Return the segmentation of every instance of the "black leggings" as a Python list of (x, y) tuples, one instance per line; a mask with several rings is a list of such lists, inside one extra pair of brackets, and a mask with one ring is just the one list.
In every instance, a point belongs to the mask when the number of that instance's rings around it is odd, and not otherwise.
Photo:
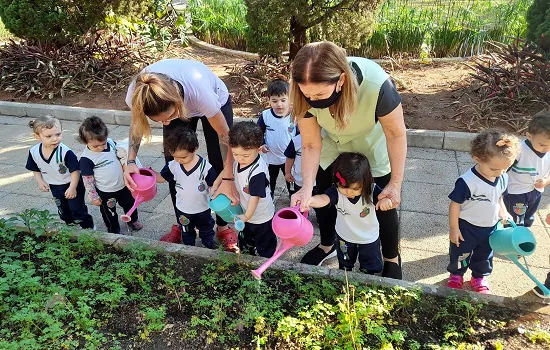
[[(271, 195), (273, 199), (274, 197), (274, 193), (276, 186), (277, 179), (279, 172), (282, 172), (284, 177), (285, 175), (285, 164), (277, 165), (268, 164), (268, 168), (270, 185)], [(290, 183), (285, 181), (287, 188), (290, 194)]]
[[(171, 131), (181, 127), (186, 127), (196, 132), (198, 121), (201, 120), (207, 148), (208, 160), (218, 175), (223, 171), (224, 165), (223, 156), (220, 147), (218, 133), (212, 128), (207, 117), (203, 116), (201, 117), (193, 117), (188, 120), (175, 119), (167, 125), (163, 125), (163, 139), (170, 135)], [(225, 118), (228, 126), (231, 128), (233, 121), (233, 111), (232, 107), (231, 96), (229, 95), (227, 102), (221, 107), (221, 111)], [(176, 196), (175, 181), (169, 181), (169, 190), (173, 205), (176, 218), (176, 222), (178, 217), (176, 207)], [(164, 147), (164, 155), (166, 163), (167, 163), (174, 159)], [(224, 226), (228, 224), (216, 214), (216, 224), (219, 226)]]
[[(380, 228), (380, 237), (382, 248), (383, 257), (390, 259), (397, 257), (399, 253), (399, 224), (397, 210), (392, 209), (388, 211), (377, 210), (376, 213)], [(321, 241), (321, 245), (326, 246), (331, 246), (335, 243), (336, 235), (335, 227), (337, 212), (335, 206), (329, 206), (317, 209), (317, 217), (320, 229)], [(318, 193), (324, 193), (332, 184), (332, 166), (330, 166), (324, 171), (320, 166), (316, 177), (316, 185)], [(374, 178), (376, 184), (383, 189), (389, 182), (391, 177), (391, 173), (384, 176)]]

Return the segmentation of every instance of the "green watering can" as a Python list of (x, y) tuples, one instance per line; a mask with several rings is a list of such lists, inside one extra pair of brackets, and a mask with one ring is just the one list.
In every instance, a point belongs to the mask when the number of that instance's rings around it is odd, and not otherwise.
[[(517, 226), (514, 222), (509, 220), (510, 227), (504, 227), (500, 221), (497, 225), (497, 228), (494, 233), (490, 236), (489, 241), (491, 247), (494, 251), (496, 253), (504, 256), (516, 264), (541, 290), (545, 296), (550, 296), (550, 290), (542, 283), (536, 279), (530, 271), (525, 257), (534, 253), (536, 246), (536, 240), (533, 234), (528, 228), (521, 226)], [(523, 257), (526, 266), (522, 265), (519, 260), (519, 256)]]

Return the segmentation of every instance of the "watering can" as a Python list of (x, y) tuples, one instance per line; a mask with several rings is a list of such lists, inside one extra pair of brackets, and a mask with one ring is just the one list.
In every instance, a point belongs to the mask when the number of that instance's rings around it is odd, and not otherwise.
[[(494, 252), (504, 256), (516, 264), (541, 290), (546, 295), (550, 295), (550, 290), (542, 283), (536, 279), (530, 271), (525, 257), (534, 253), (536, 246), (536, 240), (532, 232), (527, 227), (517, 226), (514, 222), (509, 220), (510, 227), (504, 227), (500, 221), (499, 222), (495, 231), (489, 238), (490, 245)], [(522, 265), (519, 260), (519, 256), (523, 257), (526, 266)]]
[(209, 205), (210, 209), (214, 211), (217, 215), (227, 222), (234, 222), (235, 229), (239, 231), (243, 230), (245, 225), (243, 221), (237, 218), (237, 215), (243, 214), (242, 206), (238, 205), (231, 205), (231, 201), (227, 196), (223, 194), (219, 194), (216, 198), (210, 200)]
[(151, 200), (154, 198), (157, 192), (156, 181), (156, 175), (152, 170), (144, 168), (140, 168), (138, 173), (132, 173), (131, 176), (136, 185), (136, 187), (132, 193), (132, 195), (135, 199), (134, 204), (130, 210), (126, 214), (121, 216), (122, 222), (130, 222), (131, 218), (130, 216), (141, 203)]
[(261, 279), (262, 273), (276, 260), (285, 252), (289, 249), (295, 246), (303, 246), (307, 244), (311, 241), (313, 234), (313, 227), (310, 221), (307, 219), (308, 215), (307, 211), (302, 214), (299, 210), (299, 204), (295, 207), (291, 208), (283, 208), (276, 213), (272, 221), (272, 227), (275, 234), (280, 240), (274, 255), (257, 269), (251, 271), (252, 275), (257, 279)]

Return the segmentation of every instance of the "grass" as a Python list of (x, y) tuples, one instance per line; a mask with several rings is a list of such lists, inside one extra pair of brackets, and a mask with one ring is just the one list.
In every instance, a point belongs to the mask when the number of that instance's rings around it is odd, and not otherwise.
[(8, 31), (5, 27), (0, 17), (0, 42), (4, 42), (10, 39), (12, 39), (16, 37)]

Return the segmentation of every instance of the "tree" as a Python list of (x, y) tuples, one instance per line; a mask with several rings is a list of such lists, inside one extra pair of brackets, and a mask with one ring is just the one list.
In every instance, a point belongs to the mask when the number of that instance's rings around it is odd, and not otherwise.
[(527, 39), (537, 43), (541, 48), (547, 52), (550, 52), (550, 0), (535, 0), (528, 9), (526, 18), (528, 26), (527, 27)]
[(248, 42), (250, 49), (264, 55), (279, 56), (280, 52), (288, 49), (290, 53), (290, 59), (293, 59), (301, 47), (306, 44), (309, 29), (316, 27), (323, 36), (342, 45), (358, 47), (360, 42), (366, 40), (370, 35), (374, 23), (373, 18), (381, 0), (245, 0), (248, 7), (247, 20), (249, 25)]

